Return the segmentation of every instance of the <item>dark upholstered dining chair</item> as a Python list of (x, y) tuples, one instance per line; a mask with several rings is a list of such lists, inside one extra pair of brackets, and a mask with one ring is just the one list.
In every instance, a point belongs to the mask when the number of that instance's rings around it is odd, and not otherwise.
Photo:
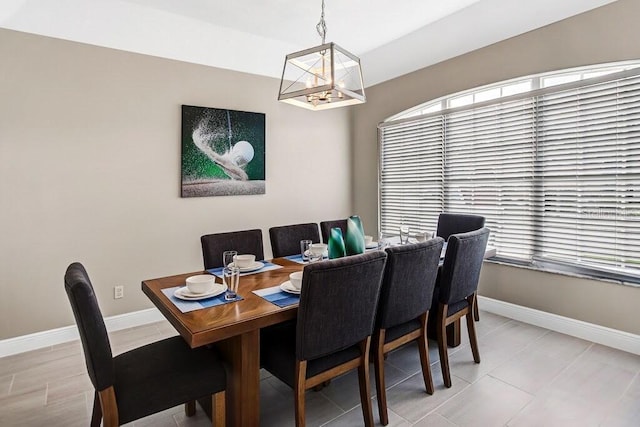
[(116, 426), (186, 403), (185, 410), (189, 417), (195, 413), (195, 400), (212, 396), (213, 426), (223, 426), (225, 422), (225, 401), (226, 373), (224, 367), (213, 352), (205, 348), (191, 349), (181, 337), (176, 336), (146, 345), (113, 357), (104, 321), (91, 283), (84, 267), (79, 263), (73, 263), (67, 269), (65, 276), (65, 289), (71, 304), (80, 335), (89, 376), (95, 390), (94, 403), (91, 426), (99, 426), (102, 419), (104, 426)]
[[(485, 217), (478, 215), (468, 214), (442, 213), (439, 215), (436, 235), (443, 238), (446, 241), (451, 234), (464, 233), (480, 229), (485, 226)], [(477, 322), (479, 319), (479, 312), (476, 295), (476, 300), (474, 306), (474, 317)]]
[(432, 395), (434, 390), (430, 367), (427, 339), (427, 326), (428, 312), (431, 306), (441, 252), (444, 242), (442, 238), (437, 237), (426, 242), (386, 248), (387, 259), (376, 319), (376, 331), (373, 337), (373, 351), (378, 405), (380, 420), (383, 425), (388, 425), (388, 416), (384, 376), (384, 356), (389, 352), (410, 342), (417, 341), (418, 345), (423, 377), (427, 393)]
[(211, 234), (201, 236), (201, 243), (205, 269), (219, 268), (223, 266), (222, 256), (225, 251), (232, 250), (236, 251), (240, 254), (250, 254), (255, 255), (256, 260), (264, 260), (264, 254), (262, 232), (260, 229), (249, 230)]
[(470, 214), (441, 213), (438, 219), (438, 223), (436, 233), (437, 236), (442, 238), (446, 241), (451, 234), (465, 233), (483, 228), (485, 224), (485, 219), (483, 216)]
[(360, 398), (366, 427), (373, 426), (373, 419), (370, 395), (369, 364), (370, 341), (374, 326), (374, 321), (386, 258), (386, 254), (380, 250), (364, 254), (309, 264), (304, 269), (297, 320), (272, 326), (261, 331), (261, 361), (264, 368), (294, 389), (296, 427), (305, 426), (305, 391), (357, 367), (359, 376)]
[(342, 231), (342, 235), (346, 237), (347, 225), (347, 219), (343, 219), (339, 220), (335, 220), (327, 221), (320, 222), (320, 228), (323, 242), (327, 244), (329, 239), (330, 233), (332, 228), (340, 228)]
[(487, 227), (466, 233), (454, 234), (449, 237), (443, 266), (434, 293), (431, 311), (431, 321), (435, 320), (441, 367), (445, 386), (451, 388), (451, 380), (448, 360), (446, 327), (464, 316), (466, 317), (468, 333), (474, 361), (480, 364), (480, 358), (474, 323), (474, 319), (472, 318), (479, 278), (490, 231)]
[(301, 253), (300, 240), (310, 240), (314, 243), (320, 243), (320, 236), (317, 223), (306, 223), (304, 224), (299, 224), (273, 227), (269, 229), (270, 240), (274, 259), (275, 258), (299, 254)]

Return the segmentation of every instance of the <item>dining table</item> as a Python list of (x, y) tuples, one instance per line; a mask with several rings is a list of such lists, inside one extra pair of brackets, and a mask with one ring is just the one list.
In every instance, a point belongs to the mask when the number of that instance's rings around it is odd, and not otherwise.
[[(199, 271), (143, 281), (141, 289), (184, 339), (191, 348), (195, 348), (207, 345), (214, 345), (228, 365), (228, 381), (226, 395), (226, 417), (228, 426), (247, 427), (259, 425), (259, 400), (260, 362), (259, 358), (260, 338), (260, 329), (292, 319), (297, 317), (297, 304), (284, 307), (279, 306), (254, 293), (254, 291), (279, 285), (288, 280), (289, 274), (303, 269), (304, 265), (284, 258), (277, 258), (270, 261), (281, 268), (245, 275), (240, 278), (238, 292), (242, 300), (183, 313), (162, 290), (184, 285), (187, 277), (206, 272)], [(210, 412), (210, 402), (200, 401), (206, 412)]]
[[(184, 285), (187, 277), (207, 272), (199, 271), (142, 281), (142, 290), (145, 294), (184, 339), (191, 348), (212, 345), (218, 350), (228, 367), (228, 375), (226, 395), (226, 414), (227, 426), (242, 427), (258, 426), (260, 414), (260, 354), (260, 329), (296, 318), (297, 314), (298, 304), (280, 306), (253, 292), (273, 288), (287, 281), (291, 273), (303, 270), (304, 264), (288, 258), (274, 258), (269, 262), (275, 268), (241, 276), (238, 291), (241, 300), (186, 312), (182, 311), (170, 297), (167, 291)], [(460, 345), (459, 321), (448, 334), (449, 346)], [(203, 399), (200, 403), (204, 410), (210, 415), (211, 411), (211, 399)], [(488, 250), (486, 256), (496, 253)]]

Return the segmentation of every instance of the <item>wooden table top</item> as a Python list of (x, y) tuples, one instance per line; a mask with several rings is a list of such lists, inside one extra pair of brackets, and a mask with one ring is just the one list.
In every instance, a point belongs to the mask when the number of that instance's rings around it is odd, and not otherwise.
[(282, 268), (240, 277), (239, 293), (244, 299), (240, 301), (230, 303), (183, 313), (162, 293), (161, 289), (184, 285), (187, 277), (198, 274), (203, 274), (202, 271), (161, 278), (146, 280), (142, 281), (142, 290), (177, 330), (192, 348), (212, 343), (254, 330), (295, 318), (297, 314), (297, 305), (282, 308), (256, 295), (251, 291), (279, 285), (287, 280), (290, 273), (302, 270), (304, 265), (282, 258), (276, 258), (271, 262), (282, 266)]

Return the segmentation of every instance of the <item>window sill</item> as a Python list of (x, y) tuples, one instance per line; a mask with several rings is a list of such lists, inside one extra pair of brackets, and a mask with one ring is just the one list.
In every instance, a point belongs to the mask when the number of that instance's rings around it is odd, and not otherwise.
[(577, 271), (569, 271), (558, 268), (554, 268), (547, 266), (536, 266), (519, 262), (504, 259), (504, 258), (493, 257), (485, 260), (485, 262), (512, 267), (560, 275), (570, 277), (598, 281), (620, 285), (640, 288), (640, 282), (632, 282), (634, 281), (616, 279), (593, 275)]

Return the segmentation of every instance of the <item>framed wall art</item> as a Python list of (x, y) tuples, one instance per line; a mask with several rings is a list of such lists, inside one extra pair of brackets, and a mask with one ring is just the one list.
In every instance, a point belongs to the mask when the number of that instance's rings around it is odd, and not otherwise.
[(182, 105), (182, 174), (181, 197), (189, 197), (244, 195), (265, 194), (265, 114), (259, 113)]

